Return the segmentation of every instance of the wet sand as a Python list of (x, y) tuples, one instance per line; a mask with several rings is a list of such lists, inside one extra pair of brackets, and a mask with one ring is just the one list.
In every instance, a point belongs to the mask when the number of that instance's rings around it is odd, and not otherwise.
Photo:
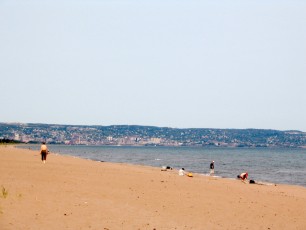
[(178, 170), (162, 171), (158, 168), (115, 163), (98, 162), (49, 153), (46, 164), (41, 163), (39, 152), (29, 150), (17, 149), (11, 146), (0, 146), (0, 230), (30, 229), (44, 230), (63, 229), (126, 229), (130, 230), (145, 229), (167, 230), (172, 229), (296, 229), (306, 230), (306, 187), (283, 185), (263, 185), (245, 184), (238, 180), (234, 180), (210, 177), (194, 174), (194, 177), (178, 176)]

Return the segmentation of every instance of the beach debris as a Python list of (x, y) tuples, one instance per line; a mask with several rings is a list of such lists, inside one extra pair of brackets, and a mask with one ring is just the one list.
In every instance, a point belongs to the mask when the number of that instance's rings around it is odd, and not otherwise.
[(2, 187), (2, 197), (5, 198), (8, 196), (8, 191), (3, 185)]

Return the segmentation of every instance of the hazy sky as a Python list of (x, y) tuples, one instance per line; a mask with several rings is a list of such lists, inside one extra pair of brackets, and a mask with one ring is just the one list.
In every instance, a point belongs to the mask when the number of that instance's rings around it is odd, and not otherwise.
[(256, 128), (306, 131), (306, 0), (120, 0), (0, 0), (0, 95), (1, 99), (0, 122), (13, 122), (94, 125), (108, 125), (129, 124), (161, 126), (183, 128)]

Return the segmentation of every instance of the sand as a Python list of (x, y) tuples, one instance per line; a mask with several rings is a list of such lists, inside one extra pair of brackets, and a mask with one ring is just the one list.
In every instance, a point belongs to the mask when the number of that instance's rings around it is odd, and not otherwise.
[(100, 229), (104, 230), (127, 229), (135, 230), (140, 229), (160, 230), (165, 229), (278, 229), (306, 229), (306, 187), (283, 185), (263, 185), (245, 184), (238, 180), (234, 180), (210, 177), (194, 174), (193, 178), (178, 176), (178, 170), (162, 171), (158, 168), (115, 163), (99, 162), (54, 154), (49, 154), (45, 165), (41, 162), (39, 153), (34, 151), (18, 149), (11, 146), (0, 146), (0, 230), (37, 229)]

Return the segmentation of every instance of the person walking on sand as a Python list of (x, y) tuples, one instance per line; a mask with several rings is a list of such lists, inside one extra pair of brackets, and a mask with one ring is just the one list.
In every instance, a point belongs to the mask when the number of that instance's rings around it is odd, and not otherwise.
[(210, 175), (213, 175), (214, 173), (214, 162), (213, 160), (210, 164)]
[(44, 164), (46, 163), (46, 160), (48, 152), (49, 152), (47, 146), (45, 142), (42, 142), (41, 149), (41, 153), (40, 151), (41, 155), (41, 159)]

